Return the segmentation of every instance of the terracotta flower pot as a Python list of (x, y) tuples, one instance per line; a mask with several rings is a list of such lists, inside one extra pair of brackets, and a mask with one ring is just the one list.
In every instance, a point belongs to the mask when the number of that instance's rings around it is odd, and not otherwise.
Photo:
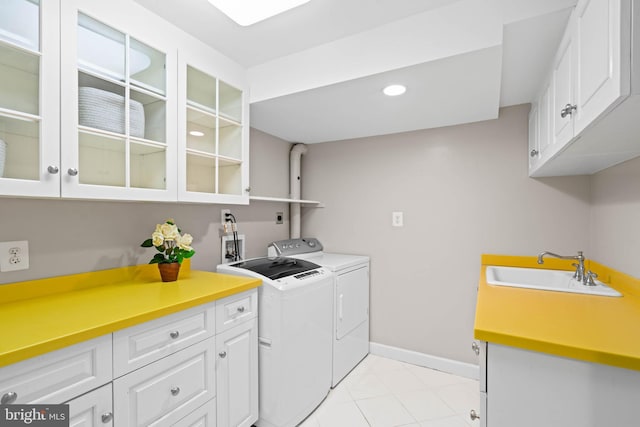
[(177, 280), (181, 264), (176, 262), (174, 263), (159, 263), (158, 268), (163, 282), (171, 282)]

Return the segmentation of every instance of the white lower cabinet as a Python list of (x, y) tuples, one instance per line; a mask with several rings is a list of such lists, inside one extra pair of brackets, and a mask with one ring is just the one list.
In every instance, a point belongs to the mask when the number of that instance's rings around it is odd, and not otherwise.
[(72, 400), (68, 402), (70, 419), (69, 423), (69, 427), (110, 427), (114, 425), (113, 416), (112, 393), (112, 384), (110, 383)]
[[(189, 427), (250, 427), (258, 418), (258, 370), (257, 293), (255, 289), (144, 323), (20, 362), (0, 368), (0, 404), (69, 404), (71, 426), (135, 427), (166, 426)], [(216, 325), (217, 311), (223, 321)]]
[(218, 402), (217, 426), (249, 427), (258, 419), (258, 353), (257, 326), (256, 317), (220, 334), (216, 337), (216, 348), (217, 358), (216, 362)]
[(640, 371), (632, 370), (572, 359), (495, 344), (487, 343), (486, 385), (486, 412), (480, 417), (487, 427), (601, 427), (605, 426), (634, 427), (638, 425), (636, 405), (640, 402)]
[(114, 380), (114, 411), (117, 417), (117, 426), (156, 426), (171, 425), (215, 397), (214, 339), (208, 339)]
[(112, 377), (112, 349), (111, 334), (100, 337), (0, 368), (0, 398), (1, 404), (56, 404), (63, 403), (111, 381)]

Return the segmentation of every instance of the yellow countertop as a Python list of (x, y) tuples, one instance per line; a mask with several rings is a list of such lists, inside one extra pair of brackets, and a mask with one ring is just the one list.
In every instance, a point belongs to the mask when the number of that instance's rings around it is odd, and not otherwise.
[(537, 257), (525, 257), (490, 255), (483, 255), (479, 283), (474, 332), (475, 339), (559, 356), (631, 369), (640, 370), (640, 284), (640, 280), (616, 271), (592, 261), (587, 261), (586, 266), (599, 275), (598, 279), (622, 293), (623, 297), (608, 297), (488, 285), (486, 280), (485, 267), (489, 265), (566, 270), (574, 270), (567, 261), (549, 259), (540, 267), (536, 262)]
[(162, 283), (156, 265), (144, 265), (92, 272), (10, 284), (0, 286), (0, 366), (4, 366), (125, 328), (137, 324), (260, 286), (261, 280), (200, 271), (190, 271), (186, 261), (177, 282)]

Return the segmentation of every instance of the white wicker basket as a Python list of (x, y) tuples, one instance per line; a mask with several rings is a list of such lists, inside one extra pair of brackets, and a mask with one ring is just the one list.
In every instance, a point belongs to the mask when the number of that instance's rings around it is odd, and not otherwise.
[[(124, 134), (125, 130), (125, 120), (124, 97), (115, 93), (91, 87), (79, 87), (79, 95), (78, 99), (79, 113), (79, 124), (83, 126), (91, 127), (117, 133)], [(144, 108), (140, 102), (130, 99), (130, 136), (144, 138), (145, 123)]]

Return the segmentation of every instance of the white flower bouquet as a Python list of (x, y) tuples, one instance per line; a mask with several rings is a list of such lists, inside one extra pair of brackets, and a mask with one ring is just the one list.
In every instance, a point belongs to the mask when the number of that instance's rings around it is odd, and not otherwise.
[(156, 228), (151, 237), (142, 243), (140, 247), (155, 247), (159, 253), (155, 254), (149, 263), (152, 264), (161, 264), (176, 263), (181, 264), (183, 260), (191, 257), (196, 253), (191, 246), (193, 238), (190, 234), (185, 233), (181, 235), (181, 230), (178, 228), (173, 219), (168, 219), (165, 223), (156, 225)]

